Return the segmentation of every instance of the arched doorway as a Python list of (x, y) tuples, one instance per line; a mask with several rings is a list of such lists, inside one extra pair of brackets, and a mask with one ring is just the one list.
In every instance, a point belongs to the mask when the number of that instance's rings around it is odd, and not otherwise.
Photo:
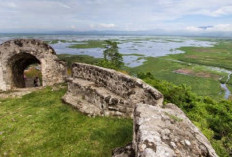
[[(32, 71), (35, 71), (35, 67), (41, 64), (39, 60), (34, 56), (30, 54), (26, 53), (21, 53), (14, 55), (11, 59), (10, 57), (9, 63), (12, 69), (11, 71), (12, 73), (13, 86), (19, 88), (29, 87), (33, 87), (33, 77), (38, 77), (41, 79), (40, 75), (39, 77), (39, 71), (37, 75), (35, 72)], [(36, 76), (33, 76), (33, 72), (34, 74)], [(41, 71), (40, 72), (41, 74)]]
[(11, 40), (4, 43), (0, 45), (0, 90), (9, 90), (15, 88), (22, 88), (26, 87), (26, 85), (24, 73), (30, 65), (34, 65), (36, 64), (40, 66), (40, 70), (42, 75), (42, 86), (52, 85), (56, 83), (60, 83), (65, 81), (66, 75), (66, 64), (58, 59), (54, 50), (54, 49), (42, 41), (33, 39), (14, 39), (16, 40)]

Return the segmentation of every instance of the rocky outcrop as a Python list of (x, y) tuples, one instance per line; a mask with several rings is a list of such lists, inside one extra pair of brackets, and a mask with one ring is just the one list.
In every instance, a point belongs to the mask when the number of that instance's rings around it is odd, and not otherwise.
[(60, 61), (57, 57), (55, 52), (52, 47), (43, 42), (39, 40), (29, 39), (14, 39), (16, 40), (11, 40), (4, 43), (0, 45), (0, 90), (8, 90), (19, 87), (20, 88), (25, 87), (25, 83), (23, 73), (28, 66), (32, 64), (41, 64), (42, 70), (41, 68), (42, 76), (42, 82), (43, 86), (52, 85), (58, 83), (64, 82), (66, 75), (66, 67), (64, 62)]
[(111, 116), (129, 117), (133, 118), (134, 123), (133, 136), (133, 142), (124, 147), (117, 148), (112, 152), (112, 156), (117, 157), (131, 157), (135, 156), (142, 157), (194, 157), (202, 156), (209, 157), (217, 157), (217, 155), (207, 139), (191, 122), (179, 108), (172, 104), (163, 105), (163, 97), (160, 92), (140, 80), (121, 73), (116, 71), (103, 68), (91, 65), (79, 63), (75, 63), (72, 67), (72, 78), (67, 79), (68, 85), (68, 90), (62, 100), (72, 105), (82, 112), (92, 116), (97, 115), (106, 116), (113, 115)]
[(67, 79), (68, 83), (68, 91), (63, 98), (64, 101), (76, 107), (82, 112), (86, 113), (91, 116), (96, 115), (128, 117), (133, 117), (134, 104), (141, 103), (146, 103), (154, 105), (162, 105), (163, 97), (161, 93), (155, 89), (150, 86), (146, 84), (141, 80), (136, 78), (131, 77), (122, 73), (112, 70), (96, 66), (80, 63), (76, 63), (72, 65), (72, 78)]
[(132, 143), (127, 144), (125, 147), (120, 147), (113, 150), (112, 155), (114, 157), (134, 157), (135, 156), (135, 152), (132, 146)]
[(173, 104), (167, 104), (162, 108), (158, 106), (153, 106), (145, 104), (139, 104), (135, 106), (134, 117), (134, 126), (133, 147), (137, 156), (146, 157), (172, 157), (176, 156), (187, 157), (197, 157), (201, 156), (210, 157), (215, 157), (217, 156), (214, 150), (209, 142), (205, 136), (201, 133), (197, 127), (192, 124), (192, 123), (186, 116), (178, 107)]

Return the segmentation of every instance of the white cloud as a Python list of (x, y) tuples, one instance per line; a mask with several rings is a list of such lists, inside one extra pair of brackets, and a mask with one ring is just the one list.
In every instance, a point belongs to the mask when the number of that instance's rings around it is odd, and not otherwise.
[[(0, 0), (0, 31), (10, 31), (15, 29), (24, 31), (32, 28), (35, 29), (40, 29), (53, 31), (74, 29), (74, 25), (76, 30), (86, 30), (97, 29), (101, 30), (106, 29), (129, 30), (147, 30), (154, 29), (177, 30), (186, 29), (189, 31), (200, 31), (200, 29), (196, 27), (188, 27), (186, 26), (207, 25), (218, 25), (221, 23), (232, 23), (231, 18), (224, 19), (224, 16), (232, 16), (232, 0), (142, 0), (110, 0), (41, 0)], [(216, 20), (207, 21), (207, 19), (203, 20), (197, 20), (204, 16), (203, 15), (211, 18), (215, 18)], [(191, 19), (191, 16), (196, 16), (196, 19)], [(184, 18), (181, 22), (177, 20), (182, 18)]]
[(101, 24), (98, 23), (96, 24), (91, 24), (88, 26), (92, 29), (97, 30), (102, 30), (111, 29), (116, 27), (116, 25), (114, 24), (100, 23)]
[(115, 26), (115, 24), (107, 24), (101, 23), (103, 24), (99, 24), (100, 27), (105, 28), (114, 28)]
[(187, 29), (185, 30), (192, 32), (198, 32), (204, 30), (198, 27), (190, 26), (189, 26), (185, 28)]
[(206, 10), (208, 9), (203, 9), (196, 12), (198, 14), (200, 14), (214, 17), (218, 17), (226, 15), (228, 15), (232, 14), (232, 6), (224, 6), (216, 9), (214, 9), (208, 10), (210, 9)]
[(70, 9), (71, 7), (62, 3), (58, 3), (59, 6), (60, 4), (60, 6), (65, 8)]
[(13, 2), (9, 2), (5, 4), (10, 8), (16, 8), (18, 6)]

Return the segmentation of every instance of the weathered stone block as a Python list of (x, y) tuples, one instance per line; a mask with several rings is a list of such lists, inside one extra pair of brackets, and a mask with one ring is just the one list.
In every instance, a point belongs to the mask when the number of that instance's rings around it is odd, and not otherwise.
[(134, 117), (134, 125), (133, 146), (136, 156), (147, 157), (172, 157), (176, 156), (185, 157), (197, 157), (201, 156), (210, 157), (216, 157), (217, 155), (209, 142), (205, 136), (201, 133), (197, 127), (193, 125), (183, 112), (178, 107), (173, 104), (169, 104), (165, 105), (165, 109), (158, 106), (154, 106), (143, 104), (139, 104), (135, 106)]

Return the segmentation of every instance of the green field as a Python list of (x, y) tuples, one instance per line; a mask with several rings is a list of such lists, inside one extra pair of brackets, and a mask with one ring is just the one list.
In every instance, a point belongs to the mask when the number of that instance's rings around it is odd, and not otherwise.
[(71, 48), (86, 49), (89, 48), (105, 48), (106, 42), (103, 40), (89, 40), (85, 41), (82, 41), (76, 44), (74, 44), (68, 47)]
[(179, 49), (183, 51), (186, 53), (175, 55), (172, 56), (172, 57), (179, 60), (191, 63), (196, 63), (201, 65), (205, 65), (219, 67), (232, 70), (232, 61), (231, 63), (232, 57), (232, 40), (227, 40), (223, 41), (218, 41), (218, 43), (213, 47), (183, 47)]
[(61, 98), (65, 93), (66, 89), (53, 90), (49, 87), (44, 89), (24, 96), (22, 97), (24, 98), (0, 99), (0, 156), (39, 156), (43, 157), (60, 156), (62, 157), (67, 156), (81, 156), (85, 157), (92, 156), (110, 156), (113, 149), (117, 147), (122, 146), (132, 141), (132, 120), (104, 117), (89, 117), (82, 114), (68, 105), (62, 103)]

